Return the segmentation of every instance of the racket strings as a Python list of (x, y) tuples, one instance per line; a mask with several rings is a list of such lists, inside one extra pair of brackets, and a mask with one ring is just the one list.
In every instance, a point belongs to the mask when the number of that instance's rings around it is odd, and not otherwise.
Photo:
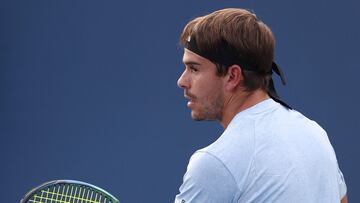
[(64, 184), (60, 185), (55, 185), (46, 189), (41, 190), (30, 199), (29, 202), (36, 203), (108, 203), (112, 202), (100, 193), (95, 191), (88, 187)]

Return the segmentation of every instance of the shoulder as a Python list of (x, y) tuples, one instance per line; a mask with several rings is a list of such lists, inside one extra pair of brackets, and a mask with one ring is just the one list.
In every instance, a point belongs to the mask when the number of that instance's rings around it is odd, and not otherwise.
[(223, 162), (222, 160), (212, 153), (205, 150), (199, 150), (193, 154), (189, 162), (188, 167), (188, 173), (193, 177), (191, 178), (197, 179), (201, 181), (201, 179), (204, 179), (204, 181), (209, 181), (208, 177), (211, 177), (215, 175), (218, 176), (220, 175), (229, 180), (234, 181), (231, 173)]
[(187, 170), (183, 178), (183, 183), (180, 188), (180, 193), (176, 197), (176, 202), (232, 202), (235, 197), (238, 191), (236, 183), (232, 175), (222, 161), (215, 156), (208, 152), (200, 150), (194, 153), (189, 162)]

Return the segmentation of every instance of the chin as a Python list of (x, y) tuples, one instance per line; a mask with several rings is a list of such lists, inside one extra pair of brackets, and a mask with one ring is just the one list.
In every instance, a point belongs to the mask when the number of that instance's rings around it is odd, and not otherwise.
[(203, 120), (198, 117), (198, 116), (191, 114), (191, 118), (196, 121), (200, 121)]
[(201, 121), (205, 119), (202, 118), (197, 114), (193, 111), (191, 113), (191, 118), (196, 121)]
[(193, 117), (191, 118), (195, 121), (204, 121), (205, 119), (197, 117)]
[(196, 114), (196, 113), (192, 111), (191, 116), (194, 121), (213, 121), (217, 119), (215, 118), (210, 117), (212, 116), (207, 116), (199, 114)]

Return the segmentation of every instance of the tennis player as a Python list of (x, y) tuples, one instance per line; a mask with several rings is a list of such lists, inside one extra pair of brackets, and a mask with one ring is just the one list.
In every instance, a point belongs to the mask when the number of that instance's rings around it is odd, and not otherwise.
[(270, 29), (251, 12), (241, 9), (223, 9), (195, 19), (189, 22), (184, 29), (181, 36), (181, 43), (184, 47), (183, 62), (186, 68), (178, 80), (178, 86), (184, 90), (184, 96), (188, 101), (187, 105), (191, 110), (191, 117), (195, 120), (217, 120), (225, 129), (221, 136), (212, 144), (195, 152), (191, 157), (178, 194), (175, 199), (175, 203), (321, 203), (347, 203), (345, 181), (338, 165), (335, 153), (326, 133), (318, 124), (293, 109), (278, 96), (275, 90), (272, 77), (277, 74), (285, 84), (284, 74), (274, 62), (274, 37)]

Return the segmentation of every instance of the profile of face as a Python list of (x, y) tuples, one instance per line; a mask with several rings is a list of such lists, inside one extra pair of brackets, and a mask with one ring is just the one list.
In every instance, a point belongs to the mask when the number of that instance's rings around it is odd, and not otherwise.
[(224, 104), (224, 78), (216, 74), (216, 65), (207, 59), (196, 54), (187, 49), (184, 49), (183, 62), (185, 65), (185, 69), (180, 77), (177, 82), (178, 86), (184, 90), (184, 96), (188, 101), (187, 106), (191, 109), (191, 113), (192, 119), (197, 120), (221, 120), (222, 116), (222, 112)]

